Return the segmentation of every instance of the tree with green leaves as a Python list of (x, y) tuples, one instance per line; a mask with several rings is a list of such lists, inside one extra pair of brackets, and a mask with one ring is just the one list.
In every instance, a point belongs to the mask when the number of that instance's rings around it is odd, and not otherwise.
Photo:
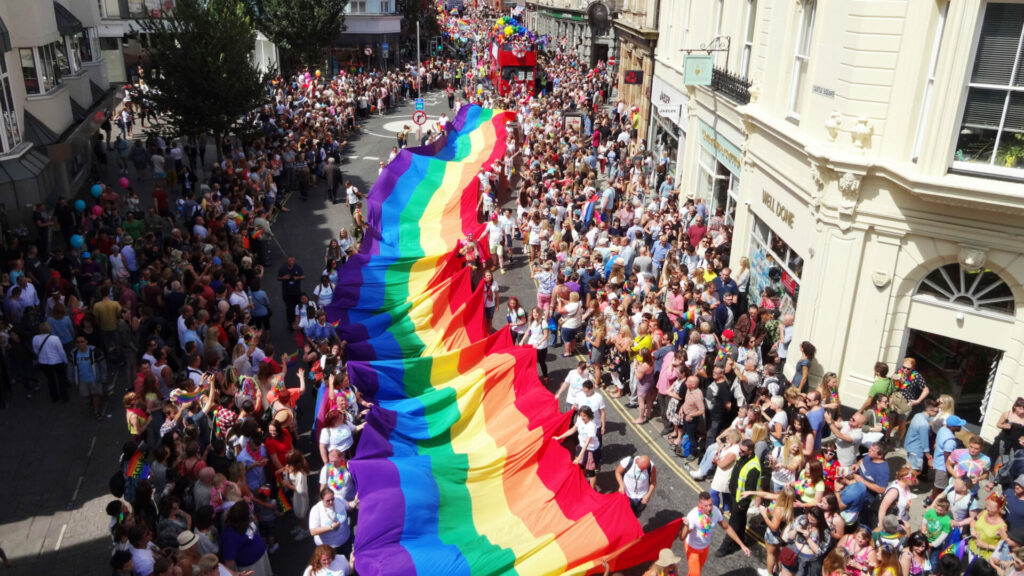
[(297, 60), (300, 65), (314, 68), (320, 66), (325, 61), (327, 49), (331, 47), (337, 37), (344, 29), (344, 10), (348, 0), (248, 0), (250, 8), (255, 17), (257, 28), (279, 47), (285, 48), (293, 59)]
[(157, 19), (150, 15), (139, 21), (140, 33), (146, 36), (146, 49), (153, 66), (147, 98), (166, 121), (170, 136), (196, 135), (206, 133), (214, 135), (220, 157), (220, 143), (224, 136), (240, 129), (242, 120), (250, 113), (268, 102), (267, 78), (256, 66), (252, 58), (257, 33), (242, 0), (177, 0), (172, 16)]
[(415, 42), (416, 36), (416, 23), (420, 22), (420, 36), (425, 39), (435, 36), (439, 33), (439, 27), (437, 19), (437, 10), (434, 2), (424, 2), (420, 0), (398, 0), (396, 7), (397, 11), (402, 14), (403, 20), (401, 31), (402, 36)]

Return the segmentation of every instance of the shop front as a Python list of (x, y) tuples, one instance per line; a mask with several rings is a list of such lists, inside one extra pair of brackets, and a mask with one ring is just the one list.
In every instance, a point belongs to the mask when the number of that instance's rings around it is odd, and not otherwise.
[[(811, 253), (810, 240), (813, 234), (813, 219), (797, 196), (769, 175), (752, 169), (746, 173), (750, 190), (744, 189), (745, 208), (736, 224), (734, 235), (748, 234), (746, 243), (736, 241), (737, 255), (745, 255), (749, 261), (750, 277), (747, 296), (748, 302), (763, 308), (778, 310), (780, 314), (796, 314), (802, 285), (805, 279), (805, 260)], [(735, 272), (738, 267), (739, 261), (734, 258), (732, 264)]]
[(740, 187), (740, 178), (743, 153), (735, 143), (742, 141), (740, 133), (735, 130), (722, 129), (728, 125), (722, 120), (717, 128), (702, 118), (698, 118), (699, 157), (695, 174), (696, 180), (694, 188), (696, 194), (708, 203), (709, 214), (715, 214), (721, 209), (727, 226), (734, 226)]
[(648, 136), (652, 151), (660, 157), (668, 158), (667, 174), (673, 176), (678, 184), (680, 174), (678, 169), (681, 158), (681, 153), (685, 148), (685, 141), (686, 137), (685, 126), (681, 120), (687, 99), (685, 95), (673, 87), (667, 82), (655, 74), (652, 81), (652, 107), (651, 116), (652, 120)]

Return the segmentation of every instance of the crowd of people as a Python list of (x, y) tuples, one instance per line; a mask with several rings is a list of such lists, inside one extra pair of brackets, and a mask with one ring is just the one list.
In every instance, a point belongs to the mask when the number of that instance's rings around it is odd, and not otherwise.
[[(444, 90), (453, 113), (468, 102), (515, 111), (518, 117), (504, 157), (479, 175), (480, 218), (487, 223), (488, 262), (465, 250), (486, 288), (485, 316), (504, 318), (516, 342), (536, 349), (539, 375), (576, 414), (575, 424), (556, 441), (576, 436), (576, 464), (597, 488), (608, 398), (623, 398), (639, 426), (658, 419), (670, 450), (691, 464), (693, 479), (709, 484), (682, 524), (683, 558), (665, 549), (648, 573), (673, 574), (684, 561), (690, 574), (701, 574), (716, 523), (727, 533), (715, 556), (749, 551), (757, 535), (765, 544), (768, 573), (803, 576), (1024, 575), (1024, 398), (999, 420), (1000, 435), (990, 447), (966, 430), (952, 398), (930, 388), (910, 357), (894, 370), (878, 362), (868, 401), (854, 412), (842, 408), (836, 374), (814, 375), (815, 345), (793, 341), (794, 317), (775, 293), (753, 294), (748, 259), (731, 253), (732, 215), (684, 192), (672, 179), (669, 152), (646, 143), (635, 104), (614, 100), (615, 71), (601, 63), (592, 68), (566, 43), (550, 42), (533, 91), (521, 84), (503, 96), (488, 87), (486, 45), (461, 46), (466, 59), (412, 63), (400, 71), (342, 73), (328, 77), (315, 71), (273, 81), (266, 106), (252, 115), (263, 134), (253, 142), (132, 139), (135, 116), (149, 117), (142, 84), (112, 117), (120, 132), (112, 143), (108, 123), (94, 150), (100, 164), (113, 152), (120, 170), (117, 185), (93, 187), (91, 200), (61, 201), (35, 212), (36, 241), (8, 238), (0, 347), (9, 392), (38, 394), (37, 363), (52, 403), (69, 402), (75, 387), (92, 417), (103, 421), (103, 399), (116, 396), (124, 408), (128, 434), (110, 488), (111, 565), (116, 575), (272, 575), (270, 559), (285, 539), (315, 544), (306, 575), (349, 574), (359, 500), (347, 465), (370, 403), (346, 377), (344, 346), (325, 316), (341, 266), (362, 240), (362, 192), (343, 176), (341, 151), (367, 115), (382, 114), (428, 90)], [(347, 204), (353, 223), (329, 242), (322, 259), (303, 258), (312, 276), (291, 256), (269, 270), (274, 221), (289, 191), (308, 201), (320, 181), (327, 202)], [(639, 451), (607, 467), (639, 516), (654, 497), (659, 475), (652, 459)], [(330, 408), (311, 446), (300, 446), (299, 401), (325, 384)], [(502, 296), (501, 275), (526, 270), (536, 284), (536, 294)], [(402, 128), (394, 151), (441, 137), (444, 121), (420, 132)], [(548, 383), (551, 352), (577, 361), (562, 383)], [(264, 284), (279, 281), (286, 317), (275, 320)], [(483, 43), (491, 30), (485, 18), (465, 13)], [(292, 333), (295, 345), (276, 351), (270, 331)], [(277, 524), (286, 513), (299, 520), (289, 535)], [(924, 499), (923, 521), (911, 521), (913, 501)], [(135, 188), (153, 186), (145, 207)], [(49, 239), (56, 223), (64, 240)]]

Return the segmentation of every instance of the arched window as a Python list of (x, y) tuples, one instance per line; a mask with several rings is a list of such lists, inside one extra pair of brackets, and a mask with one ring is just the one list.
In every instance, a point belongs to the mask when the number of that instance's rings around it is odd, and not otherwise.
[(1013, 314), (1015, 310), (1014, 296), (1009, 286), (997, 273), (985, 268), (974, 271), (967, 270), (958, 263), (952, 263), (936, 269), (923, 278), (917, 288), (915, 296), (922, 295), (926, 296), (928, 301), (976, 311), (987, 311), (1003, 314)]

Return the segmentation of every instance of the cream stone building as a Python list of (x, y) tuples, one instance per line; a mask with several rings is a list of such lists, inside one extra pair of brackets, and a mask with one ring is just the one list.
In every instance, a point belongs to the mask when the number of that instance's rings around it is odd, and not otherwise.
[[(789, 373), (799, 355), (799, 342), (808, 340), (817, 346), (812, 385), (827, 371), (839, 374), (842, 404), (859, 408), (873, 379), (872, 366), (881, 359), (895, 370), (906, 356), (914, 357), (933, 394), (950, 394), (957, 402), (957, 411), (988, 439), (995, 437), (997, 419), (1024, 391), (1024, 108), (1024, 2), (860, 0), (836, 3), (811, 0), (683, 0), (661, 3), (648, 137), (653, 147), (669, 156), (681, 190), (703, 199), (712, 211), (721, 208), (734, 228), (731, 262), (735, 275), (745, 257), (752, 268), (751, 300), (773, 291), (781, 308), (796, 314)], [(714, 48), (715, 78), (711, 87), (683, 87), (684, 50)]]

